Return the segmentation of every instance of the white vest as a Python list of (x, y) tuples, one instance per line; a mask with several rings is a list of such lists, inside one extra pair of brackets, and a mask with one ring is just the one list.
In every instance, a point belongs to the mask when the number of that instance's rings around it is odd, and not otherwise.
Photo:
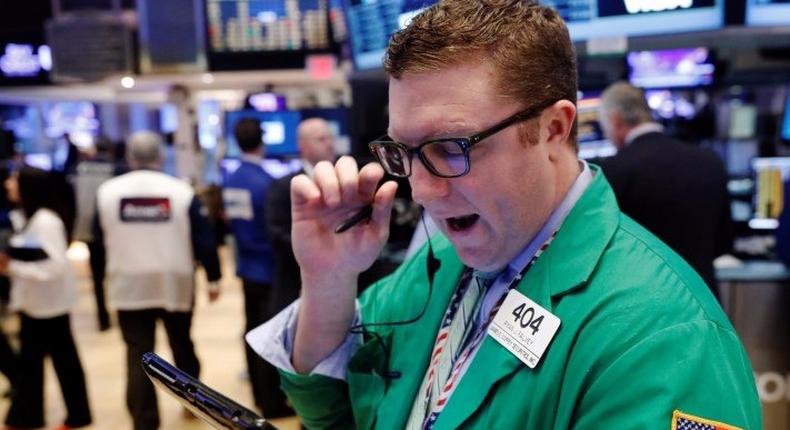
[(172, 311), (189, 311), (192, 307), (193, 295), (194, 258), (191, 244), (189, 208), (194, 196), (194, 191), (187, 183), (160, 172), (148, 170), (137, 170), (109, 180), (100, 186), (97, 193), (97, 203), (107, 256), (107, 270), (109, 282), (109, 302), (112, 307), (122, 310), (136, 310), (154, 308), (162, 308)]

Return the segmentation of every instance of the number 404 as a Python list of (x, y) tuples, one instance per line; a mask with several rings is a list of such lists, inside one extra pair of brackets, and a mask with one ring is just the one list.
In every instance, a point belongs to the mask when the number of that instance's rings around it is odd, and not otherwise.
[(535, 315), (535, 311), (533, 307), (527, 307), (526, 303), (522, 303), (513, 310), (512, 315), (514, 315), (514, 321), (520, 325), (524, 329), (528, 328), (532, 329), (532, 336), (536, 335), (545, 316), (539, 315), (536, 319)]

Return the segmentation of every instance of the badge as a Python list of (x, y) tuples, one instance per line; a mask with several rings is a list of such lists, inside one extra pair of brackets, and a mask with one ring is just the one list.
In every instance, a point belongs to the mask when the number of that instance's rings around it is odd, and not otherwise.
[(122, 222), (140, 222), (151, 223), (166, 222), (170, 220), (171, 216), (171, 204), (169, 198), (153, 197), (140, 197), (136, 198), (121, 198), (119, 214)]
[(561, 323), (560, 319), (521, 293), (513, 289), (508, 294), (488, 329), (488, 334), (510, 351), (530, 368), (536, 367), (557, 331)]
[(225, 212), (228, 217), (232, 219), (253, 220), (254, 216), (254, 211), (253, 207), (252, 196), (249, 190), (238, 188), (226, 188), (222, 190)]

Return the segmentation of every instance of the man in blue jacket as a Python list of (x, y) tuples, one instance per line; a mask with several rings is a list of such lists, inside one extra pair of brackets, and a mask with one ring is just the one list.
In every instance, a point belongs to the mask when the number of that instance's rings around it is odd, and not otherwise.
[[(273, 268), (273, 252), (265, 220), (265, 205), (267, 198), (267, 191), (273, 179), (262, 167), (262, 160), (264, 155), (263, 132), (259, 121), (252, 118), (241, 118), (234, 127), (235, 136), (242, 153), (242, 161), (240, 166), (229, 178), (223, 190), (224, 206), (237, 247), (237, 274), (242, 280), (244, 295), (246, 326), (246, 332), (268, 319), (272, 288)], [(276, 370), (253, 352), (249, 347), (245, 345), (247, 365), (255, 403), (268, 418), (293, 414), (285, 404), (285, 397), (278, 388), (279, 378)]]

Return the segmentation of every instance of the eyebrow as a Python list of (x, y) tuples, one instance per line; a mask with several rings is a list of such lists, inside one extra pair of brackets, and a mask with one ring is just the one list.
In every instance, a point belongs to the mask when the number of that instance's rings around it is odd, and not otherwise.
[[(450, 138), (467, 137), (472, 135), (481, 131), (481, 130), (476, 129), (465, 131), (452, 131), (452, 128), (445, 127), (444, 131), (431, 133), (426, 137), (422, 137), (413, 144), (410, 143), (405, 140), (395, 138), (390, 131), (389, 127), (387, 130), (387, 136), (396, 141), (404, 144), (408, 146), (416, 146), (426, 142)], [(449, 125), (456, 124), (461, 126), (461, 121), (453, 121)]]

